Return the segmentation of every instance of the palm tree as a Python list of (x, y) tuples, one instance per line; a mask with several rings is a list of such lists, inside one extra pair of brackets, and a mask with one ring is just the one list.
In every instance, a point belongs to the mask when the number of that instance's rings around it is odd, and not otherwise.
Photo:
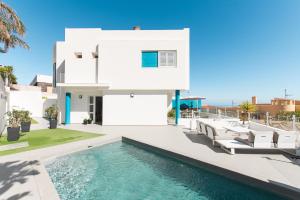
[(17, 79), (15, 75), (14, 74), (13, 66), (1, 66), (0, 64), (0, 75), (4, 81), (7, 77), (8, 79), (8, 84), (17, 84)]
[(244, 125), (245, 123), (245, 122), (248, 116), (248, 112), (249, 113), (255, 112), (256, 108), (254, 104), (252, 104), (247, 101), (248, 102), (242, 102), (244, 103), (240, 104), (240, 108), (242, 113), (241, 114), (241, 118), (243, 122)]
[(5, 45), (2, 47), (0, 47), (0, 51), (1, 53), (5, 53), (7, 52), (9, 48), (13, 48), (17, 46), (20, 46), (24, 48), (29, 49), (29, 47), (27, 43), (22, 40), (19, 36), (21, 36), (22, 37), (25, 33), (25, 27), (23, 23), (20, 19), (16, 14), (14, 10), (0, 0), (0, 43), (2, 43)]

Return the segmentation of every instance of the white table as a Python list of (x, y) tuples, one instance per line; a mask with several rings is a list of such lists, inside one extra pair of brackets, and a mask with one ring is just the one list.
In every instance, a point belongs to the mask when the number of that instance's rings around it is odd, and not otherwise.
[(250, 149), (254, 148), (248, 145), (243, 143), (236, 140), (216, 140), (217, 143), (220, 144), (221, 148), (228, 153), (232, 155), (235, 154), (235, 149)]
[(250, 129), (244, 127), (238, 126), (228, 126), (227, 125), (223, 126), (225, 129), (236, 132), (241, 133), (249, 133)]

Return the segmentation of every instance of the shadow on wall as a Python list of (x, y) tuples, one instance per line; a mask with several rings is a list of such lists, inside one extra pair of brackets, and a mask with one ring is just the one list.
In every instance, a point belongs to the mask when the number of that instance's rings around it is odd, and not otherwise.
[[(32, 176), (39, 174), (38, 170), (33, 169), (32, 166), (41, 164), (36, 160), (32, 160), (34, 161), (15, 161), (0, 163), (0, 199), (2, 198), (1, 195), (8, 191), (13, 185), (17, 183), (22, 184), (26, 183), (29, 177)], [(27, 191), (26, 192), (22, 192), (18, 194), (14, 194), (13, 196), (7, 198), (7, 200), (17, 200), (22, 198), (30, 194), (30, 193), (31, 192)]]

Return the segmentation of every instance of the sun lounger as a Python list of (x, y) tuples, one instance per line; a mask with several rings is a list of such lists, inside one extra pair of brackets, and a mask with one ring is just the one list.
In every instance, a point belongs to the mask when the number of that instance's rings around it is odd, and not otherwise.
[(234, 153), (235, 155), (235, 149), (252, 149), (254, 148), (248, 145), (243, 142), (241, 142), (237, 140), (216, 140), (216, 144), (217, 142), (223, 150), (228, 153), (233, 155)]
[(200, 122), (199, 120), (196, 120), (196, 131), (198, 134), (202, 134), (202, 132), (203, 132), (201, 127)]
[(281, 130), (283, 131), (274, 131), (273, 140), (274, 143), (277, 148), (286, 149), (295, 149), (296, 145), (296, 132), (294, 131), (285, 131)]
[(203, 131), (201, 133), (205, 135), (207, 135), (207, 131), (206, 126), (203, 122), (200, 122), (201, 131)]
[(215, 145), (215, 141), (218, 140), (232, 140), (238, 137), (239, 137), (239, 133), (232, 132), (227, 130), (228, 129), (216, 127), (210, 125), (206, 125), (207, 135), (212, 141), (213, 145)]
[(252, 147), (257, 148), (269, 148), (273, 147), (273, 132), (271, 131), (253, 131), (253, 130), (249, 132), (248, 139), (235, 138), (237, 140), (246, 144), (247, 144)]

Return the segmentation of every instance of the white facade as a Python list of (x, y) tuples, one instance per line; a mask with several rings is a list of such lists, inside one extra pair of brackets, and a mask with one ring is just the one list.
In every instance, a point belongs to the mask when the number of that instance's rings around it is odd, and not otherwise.
[[(56, 79), (56, 88), (58, 95), (58, 105), (60, 110), (61, 122), (65, 122), (65, 103), (66, 93), (71, 93), (71, 100), (70, 123), (81, 123), (86, 118), (92, 118), (96, 121), (95, 117), (101, 112), (101, 122), (104, 125), (167, 125), (167, 109), (170, 104), (175, 90), (189, 90), (189, 29), (174, 30), (103, 30), (96, 28), (94, 29), (65, 29), (65, 41), (55, 43), (53, 62), (55, 67), (54, 71)], [(162, 52), (170, 51), (175, 52), (176, 65), (170, 66), (142, 67), (142, 52)], [(90, 102), (91, 97), (96, 101), (96, 96), (102, 98), (101, 102)], [(96, 109), (101, 107), (101, 111)]]
[(6, 121), (5, 114), (7, 111), (7, 95), (5, 86), (4, 82), (1, 77), (0, 75), (0, 134), (1, 134), (5, 127)]

